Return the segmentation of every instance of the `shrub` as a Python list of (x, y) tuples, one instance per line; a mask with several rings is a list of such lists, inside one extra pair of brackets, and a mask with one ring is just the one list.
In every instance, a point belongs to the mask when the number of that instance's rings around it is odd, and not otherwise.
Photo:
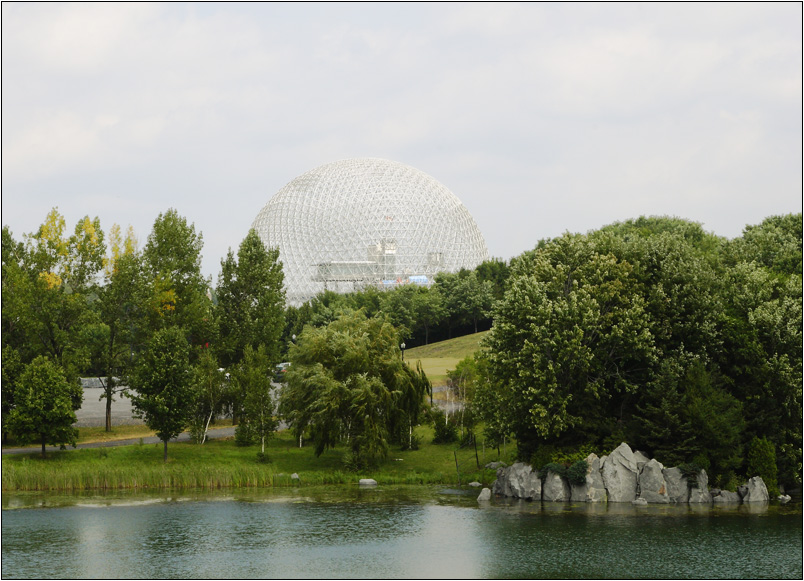
[(571, 484), (582, 485), (586, 483), (586, 477), (588, 469), (588, 463), (584, 460), (578, 460), (571, 465), (567, 470), (567, 479)]
[(449, 421), (443, 411), (439, 410), (432, 410), (430, 414), (432, 418), (434, 430), (434, 434), (433, 443), (438, 444), (454, 442), (458, 440), (458, 433), (456, 425), (452, 422)]
[(540, 479), (543, 481), (547, 476), (548, 472), (551, 472), (565, 478), (567, 477), (567, 469), (564, 465), (553, 462), (550, 462), (541, 467), (538, 471)]
[(242, 447), (250, 446), (256, 444), (256, 436), (251, 425), (247, 423), (241, 423), (236, 426), (235, 431), (235, 445)]
[(400, 448), (401, 451), (412, 451), (419, 450), (421, 445), (421, 438), (414, 434), (407, 437), (404, 437), (401, 439)]
[(770, 496), (774, 497), (779, 495), (779, 491), (777, 477), (777, 469), (775, 449), (772, 443), (768, 439), (754, 437), (749, 445), (747, 457), (747, 475), (749, 478), (755, 476), (760, 476), (765, 483)]

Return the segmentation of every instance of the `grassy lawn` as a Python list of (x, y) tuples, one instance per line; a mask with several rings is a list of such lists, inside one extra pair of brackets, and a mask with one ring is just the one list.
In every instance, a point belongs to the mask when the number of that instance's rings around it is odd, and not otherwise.
[(446, 385), (447, 371), (454, 369), (459, 361), (473, 354), (480, 349), (480, 342), (488, 331), (478, 333), (464, 336), (406, 350), (405, 359), (411, 367), (415, 368), (417, 361), (421, 362), (423, 369), (434, 386)]
[(474, 334), (466, 335), (461, 337), (434, 343), (405, 350), (405, 358), (413, 361), (420, 358), (443, 358), (445, 357), (461, 359), (472, 354), (476, 351), (480, 349), (480, 342), (489, 331), (485, 331)]
[[(361, 478), (373, 478), (382, 484), (457, 484), (459, 477), (454, 463), (457, 454), (461, 483), (466, 484), (474, 479), (488, 486), (495, 478), (494, 470), (478, 469), (474, 448), (458, 450), (457, 444), (431, 445), (432, 431), (429, 426), (419, 426), (415, 433), (424, 443), (419, 450), (402, 452), (397, 446), (392, 448), (387, 458), (377, 469), (358, 473), (345, 470), (343, 460), (347, 450), (342, 447), (326, 451), (317, 458), (311, 445), (299, 448), (291, 434), (282, 431), (269, 441), (265, 451), (271, 462), (261, 464), (257, 460), (258, 447), (236, 447), (232, 438), (210, 441), (203, 445), (184, 443), (171, 443), (168, 447), (168, 463), (162, 462), (162, 444), (139, 444), (109, 448), (69, 450), (50, 453), (46, 459), (39, 458), (37, 454), (3, 456), (2, 461), (2, 487), (4, 491), (23, 490), (79, 490), (102, 489), (263, 487), (301, 485), (354, 484)], [(497, 458), (496, 450), (487, 450), (484, 459), (482, 447), (477, 450), (481, 466)], [(298, 481), (290, 477), (294, 473), (299, 475)]]

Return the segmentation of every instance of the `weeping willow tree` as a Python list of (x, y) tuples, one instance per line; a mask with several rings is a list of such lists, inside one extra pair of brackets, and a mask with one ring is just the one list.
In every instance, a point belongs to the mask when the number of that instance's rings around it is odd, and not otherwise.
[(326, 327), (306, 327), (290, 350), (290, 366), (280, 402), (280, 413), (299, 439), (306, 433), (313, 439), (316, 455), (321, 455), (326, 449), (345, 443), (351, 451), (349, 462), (355, 469), (374, 466), (387, 455), (391, 439), (400, 433), (400, 428), (417, 424), (425, 398), (431, 391), (431, 386), (421, 369), (414, 371), (402, 361), (399, 346), (401, 336), (383, 313), (368, 319), (361, 310), (341, 315)]

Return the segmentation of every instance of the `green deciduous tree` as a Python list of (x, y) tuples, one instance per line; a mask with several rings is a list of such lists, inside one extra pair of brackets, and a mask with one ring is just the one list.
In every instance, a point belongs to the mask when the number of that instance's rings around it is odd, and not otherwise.
[(415, 422), (430, 384), (401, 361), (398, 333), (385, 315), (368, 318), (359, 311), (342, 315), (326, 327), (306, 327), (290, 351), (291, 364), (280, 400), (280, 412), (299, 437), (309, 428), (318, 454), (344, 440), (350, 447), (353, 466), (373, 466), (387, 453), (390, 437), (406, 422)]
[(195, 227), (172, 208), (156, 219), (143, 251), (143, 264), (150, 288), (150, 324), (154, 330), (172, 326), (179, 326), (184, 328), (191, 346), (203, 346), (212, 341), (215, 334), (214, 317), (212, 311), (212, 303), (208, 295), (210, 285), (201, 274), (201, 251), (203, 247), (203, 235), (195, 232)]
[(271, 393), (271, 385), (272, 365), (265, 348), (261, 346), (256, 350), (247, 345), (241, 362), (235, 366), (232, 375), (232, 382), (237, 390), (242, 393), (243, 424), (247, 425), (250, 432), (254, 437), (259, 438), (262, 458), (265, 453), (265, 442), (277, 428), (278, 423), (275, 417), (276, 406)]
[(216, 415), (222, 412), (228, 393), (225, 372), (218, 366), (218, 362), (211, 349), (204, 348), (193, 370), (193, 381), (194, 399), (189, 418), (190, 434), (196, 442), (201, 444), (205, 442), (210, 423)]
[(94, 305), (104, 329), (102, 343), (97, 354), (97, 365), (104, 390), (100, 397), (106, 401), (106, 431), (111, 431), (111, 406), (116, 395), (125, 390), (124, 383), (118, 386), (119, 381), (127, 376), (133, 363), (135, 351), (139, 351), (148, 331), (146, 323), (148, 296), (147, 282), (143, 274), (141, 257), (136, 248), (136, 239), (131, 228), (124, 241), (120, 236), (119, 229), (115, 224), (110, 231), (111, 251), (105, 262), (104, 283), (97, 291), (98, 298)]
[(97, 273), (100, 269), (105, 248), (99, 222), (86, 217), (78, 221), (73, 235), (66, 236), (64, 218), (54, 209), (35, 233), (26, 236), (24, 245), (15, 242), (7, 229), (4, 229), (3, 274), (3, 342), (16, 348), (23, 362), (30, 362), (39, 355), (48, 356), (63, 369), (69, 380), (73, 380), (90, 365), (91, 349), (85, 327), (95, 319), (88, 305), (95, 293)]
[(602, 438), (611, 430), (610, 423), (622, 420), (624, 397), (634, 393), (645, 380), (648, 367), (655, 358), (655, 347), (644, 302), (633, 289), (637, 283), (631, 265), (610, 255), (600, 255), (586, 237), (566, 235), (555, 240), (514, 267), (506, 295), (493, 312), (495, 323), (486, 341), (490, 374), (507, 386), (505, 393), (511, 398), (501, 403), (509, 408), (507, 414), (512, 424), (506, 427), (515, 432), (523, 453), (539, 442), (564, 436)]
[(217, 289), (220, 342), (218, 349), (223, 367), (227, 367), (242, 360), (246, 345), (256, 349), (262, 346), (267, 357), (274, 363), (279, 362), (280, 340), (284, 327), (285, 294), (283, 287), (284, 276), (277, 248), (267, 249), (253, 228), (239, 246), (236, 260), (231, 250), (222, 262)]
[(75, 410), (80, 408), (83, 397), (82, 389), (78, 383), (68, 381), (60, 367), (45, 357), (39, 356), (23, 369), (14, 393), (14, 406), (9, 415), (7, 428), (22, 442), (35, 441), (41, 443), (44, 458), (46, 445), (76, 445), (77, 431), (72, 425), (76, 420)]
[(158, 331), (151, 338), (145, 351), (140, 355), (136, 368), (130, 378), (130, 388), (135, 391), (131, 396), (133, 408), (164, 444), (164, 460), (167, 461), (167, 447), (169, 439), (177, 437), (187, 425), (195, 398), (192, 371), (189, 360), (190, 347), (181, 328), (177, 327), (169, 327)]

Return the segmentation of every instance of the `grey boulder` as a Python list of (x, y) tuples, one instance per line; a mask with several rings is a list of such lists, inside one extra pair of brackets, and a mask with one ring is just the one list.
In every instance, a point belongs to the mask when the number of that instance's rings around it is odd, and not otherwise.
[(743, 502), (747, 503), (752, 502), (769, 502), (769, 494), (766, 486), (763, 480), (760, 476), (754, 476), (747, 483), (747, 491), (743, 498)]
[(670, 502), (665, 479), (663, 473), (664, 468), (662, 464), (655, 459), (651, 459), (641, 467), (638, 478), (638, 483), (639, 497), (653, 504), (660, 503), (662, 504)]
[(542, 491), (541, 482), (538, 472), (533, 470), (529, 464), (519, 462), (507, 467), (497, 469), (497, 477), (493, 490), (494, 494), (524, 499), (535, 499), (540, 500)]
[(559, 475), (552, 472), (548, 471), (542, 486), (542, 499), (545, 501), (570, 501), (570, 487), (567, 481)]
[(601, 471), (603, 482), (608, 494), (608, 502), (631, 502), (636, 498), (638, 469), (635, 457), (630, 447), (625, 443), (621, 443), (605, 460), (602, 464)]
[(720, 490), (719, 494), (712, 496), (712, 500), (714, 504), (733, 504), (740, 503), (741, 500), (739, 494), (736, 492), (732, 492), (724, 490)]

